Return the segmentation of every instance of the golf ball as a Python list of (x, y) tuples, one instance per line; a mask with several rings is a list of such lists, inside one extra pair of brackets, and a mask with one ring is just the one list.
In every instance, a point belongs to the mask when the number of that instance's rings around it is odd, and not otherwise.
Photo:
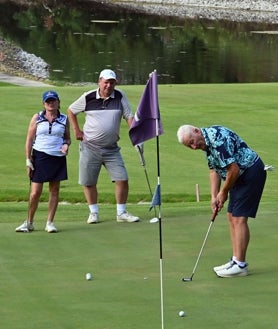
[(91, 280), (92, 278), (92, 277), (91, 273), (86, 273), (86, 280)]
[(180, 311), (179, 314), (180, 317), (184, 317), (185, 316), (185, 312), (184, 311)]

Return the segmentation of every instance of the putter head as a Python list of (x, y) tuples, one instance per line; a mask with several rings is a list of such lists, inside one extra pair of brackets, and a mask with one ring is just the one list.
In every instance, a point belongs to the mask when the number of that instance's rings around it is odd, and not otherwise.
[(192, 277), (188, 278), (184, 278), (186, 277), (182, 278), (182, 281), (185, 282), (191, 282), (192, 281)]

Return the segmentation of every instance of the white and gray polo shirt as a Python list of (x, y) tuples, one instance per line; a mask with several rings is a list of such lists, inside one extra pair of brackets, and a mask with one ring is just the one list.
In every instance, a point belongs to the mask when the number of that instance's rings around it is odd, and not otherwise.
[(101, 98), (99, 94), (99, 90), (95, 89), (84, 93), (75, 101), (69, 107), (73, 114), (77, 115), (83, 111), (85, 115), (85, 123), (83, 129), (84, 137), (87, 142), (92, 142), (95, 146), (106, 147), (114, 146), (120, 138), (119, 136), (121, 120), (123, 118), (126, 120), (134, 116), (126, 96), (123, 91), (115, 89), (109, 97), (105, 99)]

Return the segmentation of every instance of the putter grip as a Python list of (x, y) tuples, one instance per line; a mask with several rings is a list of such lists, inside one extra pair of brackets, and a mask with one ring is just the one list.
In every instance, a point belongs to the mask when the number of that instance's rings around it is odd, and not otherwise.
[(211, 222), (215, 222), (213, 221), (215, 220), (218, 213), (218, 208), (213, 214), (212, 219), (211, 217)]

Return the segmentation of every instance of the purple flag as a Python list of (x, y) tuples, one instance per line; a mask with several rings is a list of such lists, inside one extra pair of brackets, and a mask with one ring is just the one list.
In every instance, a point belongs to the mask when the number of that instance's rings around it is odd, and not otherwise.
[(164, 132), (161, 123), (158, 101), (157, 78), (157, 74), (155, 70), (151, 75), (147, 83), (139, 104), (132, 124), (129, 131), (129, 134), (132, 144), (135, 145), (160, 135)]

